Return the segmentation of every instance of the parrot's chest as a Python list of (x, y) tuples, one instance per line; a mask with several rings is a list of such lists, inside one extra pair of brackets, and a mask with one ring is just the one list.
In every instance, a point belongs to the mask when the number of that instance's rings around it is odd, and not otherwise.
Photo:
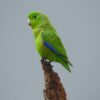
[(46, 48), (43, 43), (43, 40), (40, 34), (36, 39), (35, 41), (36, 45), (36, 48), (40, 55), (43, 56), (44, 51), (45, 53)]

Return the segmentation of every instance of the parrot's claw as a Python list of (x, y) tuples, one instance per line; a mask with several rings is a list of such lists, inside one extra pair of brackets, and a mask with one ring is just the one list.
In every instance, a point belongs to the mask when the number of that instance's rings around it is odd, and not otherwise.
[(47, 63), (46, 58), (43, 57), (41, 60), (41, 61), (46, 63), (46, 61)]
[(53, 68), (53, 66), (51, 64), (52, 61), (49, 60), (48, 62), (44, 56), (41, 60), (43, 62), (49, 65)]
[(51, 64), (52, 61), (48, 61), (47, 64), (51, 66), (52, 69), (53, 67)]

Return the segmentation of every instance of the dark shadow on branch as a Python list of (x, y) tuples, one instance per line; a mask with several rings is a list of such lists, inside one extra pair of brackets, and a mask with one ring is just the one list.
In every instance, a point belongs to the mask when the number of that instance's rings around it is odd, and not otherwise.
[(67, 100), (67, 95), (66, 94), (63, 86), (57, 73), (53, 71), (52, 67), (53, 69), (53, 66), (45, 60), (41, 60), (42, 67), (44, 72), (45, 86), (45, 88), (43, 92), (44, 92), (44, 96), (45, 100)]

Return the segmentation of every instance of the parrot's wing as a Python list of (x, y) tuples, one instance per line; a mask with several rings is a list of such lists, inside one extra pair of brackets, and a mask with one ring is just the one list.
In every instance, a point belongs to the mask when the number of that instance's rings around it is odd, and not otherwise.
[(59, 37), (54, 33), (48, 32), (48, 33), (45, 31), (44, 30), (41, 34), (42, 36), (44, 45), (48, 48), (59, 57), (63, 60), (66, 61), (68, 61), (68, 58), (66, 54), (65, 49)]

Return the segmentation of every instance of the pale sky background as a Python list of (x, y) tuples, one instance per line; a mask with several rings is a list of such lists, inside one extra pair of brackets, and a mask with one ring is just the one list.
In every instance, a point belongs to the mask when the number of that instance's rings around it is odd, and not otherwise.
[(25, 0), (0, 0), (0, 100), (44, 100), (43, 92), (42, 92), (44, 88), (44, 82), (43, 73), (40, 62), (40, 57), (37, 52), (35, 48), (34, 39), (31, 28), (27, 25), (27, 16), (30, 11), (38, 11), (47, 14), (50, 20), (56, 29), (58, 33), (61, 38), (64, 45), (68, 52), (68, 55), (70, 59), (74, 66), (72, 69), (72, 73), (71, 74), (66, 71), (60, 64), (54, 63), (52, 64), (55, 66), (54, 69), (59, 75), (66, 91), (67, 91), (68, 97), (69, 100), (100, 100), (100, 0)]

